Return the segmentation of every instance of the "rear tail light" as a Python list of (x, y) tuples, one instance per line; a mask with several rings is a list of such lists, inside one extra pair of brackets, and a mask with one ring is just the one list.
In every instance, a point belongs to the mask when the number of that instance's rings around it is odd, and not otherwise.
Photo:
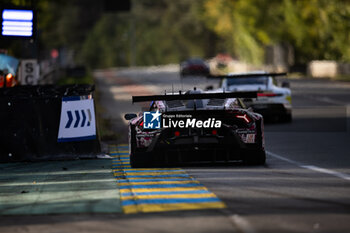
[(176, 137), (180, 136), (180, 132), (179, 131), (175, 131), (174, 134)]
[(270, 93), (258, 93), (257, 96), (260, 97), (271, 97), (282, 96), (282, 94)]
[(6, 82), (6, 87), (11, 87), (16, 85), (16, 81), (14, 76), (10, 73), (9, 72), (6, 76), (4, 75), (5, 76), (0, 76), (0, 87), (3, 87), (5, 84)]
[(215, 129), (212, 130), (212, 135), (217, 135), (217, 130)]
[(143, 127), (144, 122), (142, 120), (139, 124), (140, 127)]
[(249, 123), (251, 120), (247, 114), (243, 114), (245, 115), (236, 115), (237, 118), (245, 120), (246, 123)]

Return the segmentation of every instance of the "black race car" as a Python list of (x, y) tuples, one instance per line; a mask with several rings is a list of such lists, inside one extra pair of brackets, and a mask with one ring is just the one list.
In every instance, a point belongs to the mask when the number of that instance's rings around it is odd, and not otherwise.
[(203, 161), (213, 162), (237, 160), (241, 160), (250, 164), (265, 164), (265, 157), (263, 123), (263, 116), (246, 109), (240, 98), (257, 98), (257, 92), (225, 93), (203, 92), (196, 89), (185, 93), (149, 96), (133, 96), (133, 102), (139, 102), (152, 101), (148, 112), (142, 112), (137, 115), (130, 113), (125, 115), (125, 119), (129, 121), (129, 136), (130, 162), (132, 167), (154, 166), (160, 164), (174, 165), (180, 163)]
[(203, 60), (199, 58), (191, 58), (185, 61), (180, 64), (180, 75), (181, 77), (193, 75), (200, 76), (205, 76), (210, 74), (210, 69), (208, 64)]

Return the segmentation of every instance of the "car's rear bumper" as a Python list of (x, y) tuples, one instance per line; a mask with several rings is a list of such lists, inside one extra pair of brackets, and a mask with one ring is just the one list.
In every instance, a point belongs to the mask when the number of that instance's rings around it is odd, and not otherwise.
[(254, 158), (257, 154), (261, 153), (262, 149), (259, 150), (255, 149), (241, 149), (229, 150), (222, 148), (218, 149), (210, 148), (204, 149), (199, 147), (198, 149), (188, 148), (181, 148), (181, 150), (171, 149), (169, 148), (165, 150), (155, 150), (151, 152), (146, 152), (138, 153), (133, 155), (135, 160), (142, 164), (163, 165), (161, 164), (173, 165), (187, 163), (208, 162), (212, 163), (219, 162), (225, 162), (246, 160), (250, 158)]
[(262, 145), (260, 140), (255, 143), (244, 143), (234, 136), (224, 138), (206, 137), (185, 137), (176, 139), (170, 144), (165, 144), (157, 142), (152, 144), (148, 148), (138, 149), (134, 155), (138, 161), (143, 161), (143, 163), (162, 164), (172, 164), (192, 162), (226, 162), (234, 160), (243, 160), (248, 157), (253, 155), (258, 151), (263, 151)]

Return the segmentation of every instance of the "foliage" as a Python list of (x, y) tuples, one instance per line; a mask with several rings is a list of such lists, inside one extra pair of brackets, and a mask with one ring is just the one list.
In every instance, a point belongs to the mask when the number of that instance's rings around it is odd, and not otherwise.
[(94, 83), (94, 82), (93, 78), (91, 74), (90, 74), (83, 77), (78, 77), (66, 76), (59, 79), (57, 83), (58, 85), (62, 85), (79, 84), (89, 84), (93, 85)]
[(87, 38), (84, 44), (81, 56), (81, 59), (94, 67), (100, 67), (134, 65), (148, 65), (172, 63), (176, 63), (190, 56), (210, 56), (214, 55), (215, 42), (210, 44), (214, 46), (208, 46), (208, 41), (215, 37), (214, 33), (208, 29), (198, 15), (199, 1), (193, 3), (188, 0), (180, 0), (176, 1), (164, 0), (155, 1), (141, 0), (133, 1), (133, 10), (129, 15), (121, 14), (104, 15), (96, 24)]
[(225, 38), (225, 42), (230, 50), (240, 58), (254, 63), (258, 63), (262, 61), (263, 49), (267, 44), (286, 42), (294, 46), (296, 53), (296, 59), (298, 63), (305, 63), (313, 59), (330, 59), (346, 61), (350, 61), (350, 53), (348, 45), (350, 41), (350, 2), (345, 0), (337, 0), (333, 1), (321, 0), (285, 0), (281, 1), (271, 0), (207, 0), (204, 2), (205, 10), (204, 15), (208, 18), (207, 25), (221, 37)]
[[(28, 5), (34, 2), (38, 10), (39, 50), (49, 50), (53, 48), (67, 48), (75, 51), (75, 60), (94, 68), (101, 67), (139, 65), (150, 65), (170, 63), (177, 63), (191, 56), (211, 57), (220, 52), (230, 53), (238, 59), (257, 64), (264, 62), (264, 50), (267, 45), (286, 43), (294, 46), (296, 63), (304, 64), (313, 59), (329, 59), (350, 62), (350, 1), (346, 0), (198, 0), (132, 0), (132, 11), (128, 13), (106, 13), (103, 9), (103, 1), (87, 0), (59, 0), (55, 1), (39, 0), (1, 0), (3, 4)], [(14, 46), (13, 51), (18, 50), (18, 46)]]

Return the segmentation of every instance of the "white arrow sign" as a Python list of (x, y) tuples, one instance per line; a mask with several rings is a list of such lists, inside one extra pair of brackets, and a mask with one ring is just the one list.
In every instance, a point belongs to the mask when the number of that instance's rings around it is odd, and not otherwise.
[(85, 96), (75, 96), (73, 97), (64, 97), (62, 100), (62, 104), (60, 122), (58, 137), (58, 142), (79, 141), (96, 139), (96, 133), (95, 116), (93, 99)]

